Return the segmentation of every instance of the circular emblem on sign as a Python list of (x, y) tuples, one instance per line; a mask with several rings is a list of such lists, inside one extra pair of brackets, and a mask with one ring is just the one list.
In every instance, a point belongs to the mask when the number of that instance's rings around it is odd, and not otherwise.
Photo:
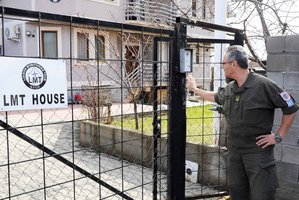
[(36, 63), (29, 63), (31, 64), (27, 64), (23, 69), (22, 73), (22, 77), (24, 84), (28, 87), (32, 89), (38, 89), (42, 88), (45, 84), (47, 80), (47, 75), (45, 69), (40, 65)]
[(60, 0), (50, 0), (51, 2), (56, 3), (60, 2)]
[(5, 36), (8, 37), (10, 36), (10, 32), (9, 28), (6, 28), (5, 31)]

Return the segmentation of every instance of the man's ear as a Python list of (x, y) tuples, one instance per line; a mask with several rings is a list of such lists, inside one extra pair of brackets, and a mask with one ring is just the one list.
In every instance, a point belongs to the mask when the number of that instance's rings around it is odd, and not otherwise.
[(237, 64), (235, 60), (233, 60), (232, 63), (233, 67), (237, 66)]

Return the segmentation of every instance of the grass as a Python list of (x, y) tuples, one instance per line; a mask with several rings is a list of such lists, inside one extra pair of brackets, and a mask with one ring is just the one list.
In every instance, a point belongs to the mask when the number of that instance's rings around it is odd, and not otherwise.
[[(186, 128), (187, 132), (187, 136), (186, 140), (189, 142), (195, 143), (212, 144), (213, 138), (213, 111), (209, 110), (213, 105), (207, 105), (205, 106), (188, 107), (186, 110), (187, 123)], [(139, 116), (138, 120), (139, 122), (139, 130), (143, 133), (147, 135), (153, 135), (153, 127), (152, 125), (153, 121), (153, 117), (150, 115), (145, 115), (143, 116)], [(158, 118), (161, 119), (161, 134), (166, 137), (168, 132), (167, 123), (167, 114), (162, 113), (164, 114), (160, 114)], [(135, 130), (135, 121), (133, 117), (128, 117), (123, 119), (123, 125), (122, 123), (123, 128)], [(111, 125), (121, 126), (121, 120), (113, 120)]]

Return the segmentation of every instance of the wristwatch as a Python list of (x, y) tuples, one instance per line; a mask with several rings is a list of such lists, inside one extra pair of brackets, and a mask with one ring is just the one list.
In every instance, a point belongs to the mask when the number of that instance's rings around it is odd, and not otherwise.
[(277, 133), (276, 132), (274, 137), (276, 142), (277, 143), (281, 143), (282, 141), (282, 137)]

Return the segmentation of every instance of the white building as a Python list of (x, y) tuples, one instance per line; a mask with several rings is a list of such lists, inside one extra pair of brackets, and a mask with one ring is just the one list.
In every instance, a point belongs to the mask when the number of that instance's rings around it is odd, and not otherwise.
[[(73, 70), (72, 77), (73, 87), (79, 87), (94, 78), (89, 75), (95, 75), (94, 65), (100, 65), (102, 72), (99, 78), (102, 84), (116, 84), (115, 77), (123, 70), (127, 78), (126, 82), (131, 85), (140, 79), (140, 67), (143, 66), (143, 72), (151, 72), (152, 64), (143, 61), (152, 59), (152, 34), (145, 32), (142, 40), (140, 33), (128, 32), (121, 33), (119, 28), (114, 28), (101, 26), (97, 27), (93, 25), (64, 21), (60, 19), (46, 19), (40, 18), (47, 13), (56, 14), (61, 17), (75, 17), (105, 21), (109, 24), (117, 23), (138, 25), (146, 27), (155, 27), (167, 30), (172, 30), (177, 16), (214, 23), (218, 19), (226, 18), (226, 9), (219, 9), (215, 19), (215, 5), (212, 1), (202, 0), (156, 0), (152, 1), (142, 0), (24, 0), (1, 0), (0, 5), (5, 9), (11, 8), (32, 11), (27, 17), (14, 18), (4, 14), (0, 43), (1, 53), (5, 56), (18, 56), (61, 59), (71, 58), (68, 62), (69, 71)], [(193, 73), (198, 79), (200, 85), (207, 89), (211, 89), (210, 83), (213, 79), (214, 66), (213, 62), (214, 56), (220, 54), (215, 52), (214, 44), (207, 44), (203, 45), (193, 43), (189, 47), (194, 49), (193, 53), (194, 63)], [(163, 53), (158, 55), (158, 59), (163, 62), (162, 67), (163, 81), (167, 81), (169, 56), (168, 42), (161, 42), (158, 49), (163, 49)], [(199, 28), (188, 27), (188, 37), (197, 37), (213, 38), (217, 33)], [(124, 69), (111, 70), (111, 66), (118, 62), (119, 66), (123, 59)], [(149, 80), (148, 86), (146, 90), (150, 92), (151, 80)], [(222, 2), (220, 6), (226, 6)]]

